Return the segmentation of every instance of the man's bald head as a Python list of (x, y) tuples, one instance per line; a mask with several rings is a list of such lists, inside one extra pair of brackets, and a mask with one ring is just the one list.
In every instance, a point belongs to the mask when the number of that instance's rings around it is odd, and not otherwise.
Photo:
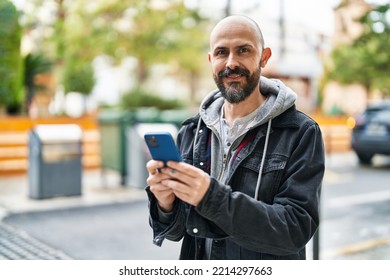
[(252, 29), (253, 33), (254, 34), (255, 34), (258, 41), (261, 47), (261, 49), (264, 49), (264, 38), (261, 30), (257, 22), (250, 18), (246, 16), (242, 15), (234, 15), (226, 17), (217, 23), (213, 29), (210, 35), (210, 45), (214, 41), (214, 37), (220, 32), (227, 32), (224, 30), (228, 30), (233, 27), (238, 25), (248, 27), (246, 28)]

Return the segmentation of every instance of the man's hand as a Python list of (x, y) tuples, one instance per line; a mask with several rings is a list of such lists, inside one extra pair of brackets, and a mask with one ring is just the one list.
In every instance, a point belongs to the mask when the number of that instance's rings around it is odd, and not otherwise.
[(164, 167), (164, 163), (160, 161), (151, 160), (147, 162), (146, 167), (149, 173), (149, 177), (148, 177), (146, 182), (150, 187), (150, 191), (153, 193), (157, 200), (160, 208), (162, 210), (165, 212), (170, 212), (173, 208), (173, 204), (175, 200), (175, 195), (172, 189), (162, 183), (164, 180), (171, 179), (171, 177), (158, 171), (160, 169)]
[(178, 162), (168, 161), (168, 167), (162, 169), (162, 174), (168, 177), (160, 181), (162, 186), (172, 190), (176, 197), (189, 204), (195, 206), (199, 204), (204, 197), (206, 193), (209, 188), (210, 182), (210, 178), (208, 174), (200, 169), (186, 163), (182, 162)]

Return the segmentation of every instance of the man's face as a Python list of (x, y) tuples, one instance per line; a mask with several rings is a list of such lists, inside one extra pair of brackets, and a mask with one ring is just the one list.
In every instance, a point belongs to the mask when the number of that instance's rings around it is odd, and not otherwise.
[(214, 79), (224, 98), (231, 103), (238, 103), (246, 99), (258, 87), (261, 71), (261, 67), (265, 66), (265, 62), (262, 66), (262, 47), (255, 32), (248, 24), (244, 24), (237, 22), (226, 22), (214, 30), (210, 38), (210, 47), (209, 60), (211, 64)]
[(255, 87), (259, 85), (259, 81), (261, 72), (260, 66), (256, 71), (251, 74), (248, 69), (244, 68), (237, 67), (233, 70), (227, 68), (226, 70), (218, 72), (218, 74), (213, 74), (214, 80), (223, 97), (231, 104), (238, 103), (246, 99), (254, 91)]

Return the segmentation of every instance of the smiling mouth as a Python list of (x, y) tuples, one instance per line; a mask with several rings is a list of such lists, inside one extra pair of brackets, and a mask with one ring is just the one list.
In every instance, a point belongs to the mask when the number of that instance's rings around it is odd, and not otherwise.
[(227, 74), (229, 75), (225, 75), (223, 76), (229, 80), (239, 80), (243, 77), (245, 76), (241, 74), (229, 74), (231, 75)]
[(230, 80), (238, 80), (242, 77), (248, 77), (249, 75), (249, 71), (245, 69), (238, 68), (232, 69), (227, 68), (226, 70), (220, 72), (218, 75), (221, 78), (226, 78)]

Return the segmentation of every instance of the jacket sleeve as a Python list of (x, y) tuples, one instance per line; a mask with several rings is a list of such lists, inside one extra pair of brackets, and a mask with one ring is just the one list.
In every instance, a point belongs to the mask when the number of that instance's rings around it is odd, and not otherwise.
[[(175, 200), (174, 207), (171, 214), (171, 221), (165, 222), (160, 221), (159, 215), (158, 203), (149, 186), (145, 189), (148, 195), (149, 205), (149, 223), (153, 231), (153, 243), (158, 246), (161, 246), (164, 240), (167, 239), (173, 241), (178, 241), (182, 239), (185, 233), (185, 227), (186, 213), (188, 210), (184, 202), (178, 199)], [(182, 128), (178, 133), (177, 142), (179, 149), (181, 146), (182, 139), (192, 139), (194, 137), (186, 135), (186, 137), (182, 137), (185, 131), (192, 131), (192, 129), (186, 129), (188, 130)], [(191, 124), (191, 120), (187, 121)]]
[(157, 200), (148, 186), (146, 189), (149, 201), (149, 223), (153, 231), (153, 243), (158, 246), (161, 246), (165, 238), (173, 241), (177, 241), (181, 240), (184, 235), (185, 228), (184, 227), (185, 213), (184, 204), (180, 200), (176, 199), (171, 215), (171, 221), (167, 222), (168, 223), (159, 221), (158, 205)]
[(324, 151), (321, 133), (317, 124), (312, 124), (302, 129), (303, 133), (292, 153), (286, 167), (282, 182), (271, 205), (257, 200), (241, 192), (232, 192), (231, 188), (213, 179), (212, 183), (205, 197), (195, 209), (200, 216), (212, 222), (228, 235), (231, 240), (241, 246), (250, 250), (277, 255), (286, 255), (295, 253), (303, 248), (315, 232), (319, 223), (319, 210), (320, 192), (324, 170)]

